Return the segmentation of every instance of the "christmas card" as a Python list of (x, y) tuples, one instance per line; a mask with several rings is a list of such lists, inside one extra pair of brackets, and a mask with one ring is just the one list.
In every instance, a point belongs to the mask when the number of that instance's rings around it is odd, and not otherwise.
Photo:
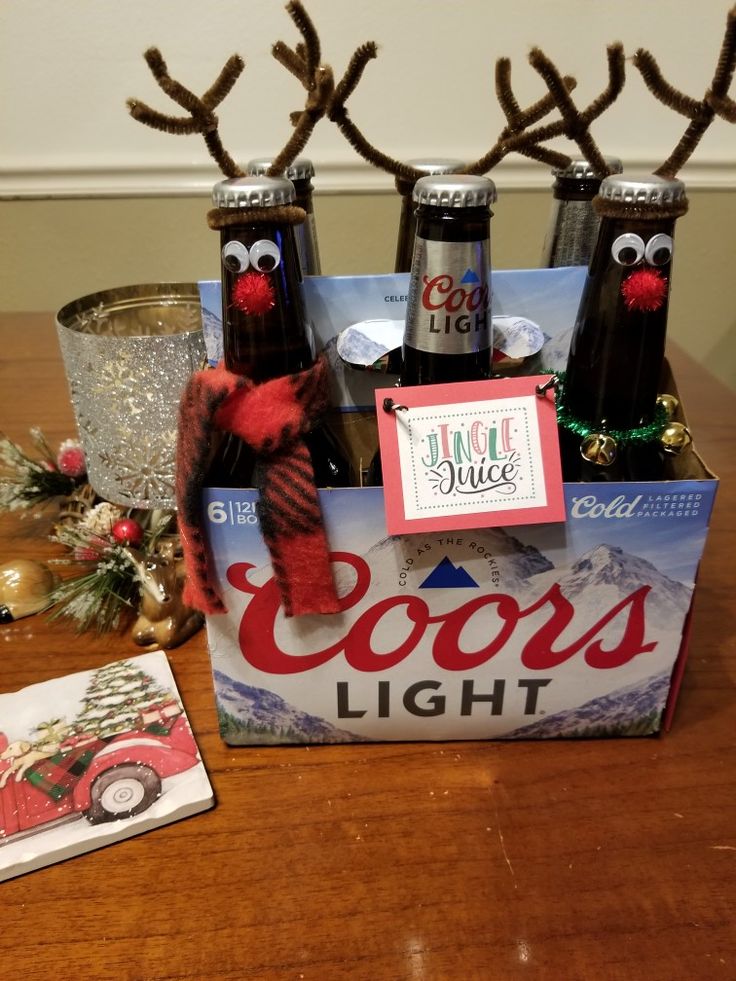
[(165, 654), (159, 650), (32, 686), (13, 693), (0, 695), (0, 881), (87, 852), (213, 807), (213, 793)]

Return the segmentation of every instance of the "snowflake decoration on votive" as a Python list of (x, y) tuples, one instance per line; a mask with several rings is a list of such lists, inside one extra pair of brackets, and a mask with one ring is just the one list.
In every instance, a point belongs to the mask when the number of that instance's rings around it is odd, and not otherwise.
[(176, 431), (170, 430), (162, 435), (167, 445), (162, 445), (159, 441), (138, 435), (121, 441), (108, 452), (103, 450), (100, 454), (101, 461), (113, 470), (120, 492), (132, 501), (157, 501), (173, 498), (175, 479), (175, 453)]
[(79, 333), (98, 335), (108, 332), (109, 316), (109, 309), (102, 300), (99, 304), (78, 315), (74, 329)]
[(89, 394), (91, 398), (110, 397), (118, 412), (125, 411), (133, 415), (139, 415), (145, 408), (141, 403), (151, 402), (153, 398), (152, 393), (147, 385), (139, 358), (133, 352), (121, 348), (116, 358), (89, 367), (95, 374), (89, 388)]

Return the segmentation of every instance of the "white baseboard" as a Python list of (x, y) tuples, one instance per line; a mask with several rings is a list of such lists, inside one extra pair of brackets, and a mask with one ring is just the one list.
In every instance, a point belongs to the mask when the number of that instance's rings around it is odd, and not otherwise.
[[(133, 166), (55, 166), (0, 170), (0, 199), (9, 200), (151, 197), (180, 197), (208, 195), (213, 185), (220, 177), (216, 168), (205, 163), (189, 166), (162, 164), (147, 167)], [(351, 162), (319, 163), (315, 186), (319, 194), (384, 193), (393, 189), (393, 178), (361, 161)], [(549, 171), (537, 164), (523, 160), (503, 162), (492, 174), (499, 190), (521, 191), (548, 188), (551, 182)], [(688, 166), (681, 175), (690, 189), (736, 190), (736, 162), (717, 160), (701, 160)], [(651, 160), (627, 162), (627, 171), (648, 173), (657, 165)]]

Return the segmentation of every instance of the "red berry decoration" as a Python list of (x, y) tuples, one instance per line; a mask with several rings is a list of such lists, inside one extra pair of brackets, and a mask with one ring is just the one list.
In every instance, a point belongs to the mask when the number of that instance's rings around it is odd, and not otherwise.
[(57, 466), (59, 471), (66, 476), (76, 479), (83, 477), (86, 473), (86, 462), (84, 453), (80, 444), (74, 440), (67, 440), (60, 446), (57, 458)]
[(268, 276), (261, 272), (250, 270), (237, 278), (232, 291), (232, 302), (235, 307), (247, 314), (258, 315), (266, 313), (275, 306), (275, 298), (273, 286)]
[(143, 528), (137, 521), (131, 518), (121, 518), (112, 527), (112, 535), (117, 544), (136, 547), (142, 543), (143, 537)]

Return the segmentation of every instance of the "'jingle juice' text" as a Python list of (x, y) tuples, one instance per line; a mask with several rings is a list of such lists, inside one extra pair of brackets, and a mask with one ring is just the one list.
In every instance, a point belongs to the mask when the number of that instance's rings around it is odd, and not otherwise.
[(445, 496), (455, 493), (466, 495), (482, 494), (491, 491), (509, 496), (516, 492), (520, 461), (519, 453), (513, 447), (511, 441), (511, 418), (505, 417), (496, 425), (491, 426), (478, 420), (463, 428), (454, 430), (446, 423), (438, 425), (435, 432), (431, 432), (423, 438), (425, 454), (421, 459), (422, 465), (426, 468), (429, 482), (436, 491)]

